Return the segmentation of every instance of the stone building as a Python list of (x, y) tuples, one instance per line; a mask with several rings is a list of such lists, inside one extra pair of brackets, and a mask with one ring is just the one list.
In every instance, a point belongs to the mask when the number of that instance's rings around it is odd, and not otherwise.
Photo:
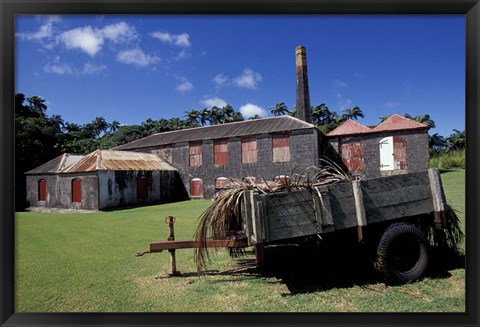
[(321, 134), (313, 125), (289, 116), (260, 119), (188, 129), (157, 134), (116, 147), (115, 150), (150, 152), (158, 155), (177, 169), (186, 189), (191, 197), (212, 197), (216, 189), (220, 189), (227, 185), (231, 178), (242, 180), (249, 177), (267, 180), (272, 180), (279, 175), (301, 174), (309, 167), (318, 165), (318, 161), (320, 154), (320, 147)]
[(429, 155), (429, 150), (428, 126), (402, 116), (394, 114), (375, 127), (368, 127), (352, 120), (347, 121), (326, 135), (328, 140), (328, 145), (325, 152), (327, 156), (334, 158), (341, 163), (344, 169), (355, 175), (360, 175), (366, 178), (373, 178), (390, 175), (422, 171), (428, 169)]
[(94, 210), (173, 201), (177, 199), (185, 199), (186, 195), (181, 188), (177, 191), (179, 184), (177, 170), (154, 154), (105, 150), (98, 150), (85, 156), (64, 154), (26, 173), (27, 191), (27, 202), (30, 207), (45, 207)]

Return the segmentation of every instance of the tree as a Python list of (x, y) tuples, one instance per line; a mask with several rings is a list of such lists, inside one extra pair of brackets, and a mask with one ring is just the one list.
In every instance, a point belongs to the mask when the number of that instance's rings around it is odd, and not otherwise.
[(224, 110), (216, 106), (213, 106), (210, 111), (210, 123), (213, 124), (220, 124), (224, 123), (225, 117)]
[(254, 114), (256, 115), (249, 117), (249, 121), (250, 120), (260, 119), (261, 118), (258, 114)]
[(146, 136), (148, 136), (154, 133), (155, 131), (156, 124), (154, 120), (150, 118), (149, 118), (140, 124), (143, 130), (143, 134)]
[(34, 96), (27, 98), (27, 100), (32, 111), (36, 113), (40, 116), (41, 116), (45, 117), (45, 113), (47, 109), (47, 107), (45, 104), (46, 100), (39, 96)]
[(319, 105), (313, 106), (311, 110), (312, 122), (314, 125), (319, 126), (325, 126), (330, 123), (331, 112), (327, 106), (323, 103)]
[(430, 127), (431, 128), (435, 128), (435, 123), (431, 118), (429, 114), (424, 114), (422, 115), (418, 115), (413, 118), (413, 120), (414, 120), (421, 123), (426, 125)]
[(200, 123), (203, 126), (205, 126), (209, 121), (211, 114), (209, 109), (205, 108), (204, 109), (200, 111), (199, 115)]
[(187, 119), (187, 123), (188, 122), (192, 125), (198, 125), (200, 116), (200, 112), (194, 109), (189, 109), (191, 110), (186, 111), (184, 115)]
[(351, 108), (347, 108), (343, 110), (343, 114), (342, 115), (345, 121), (349, 119), (358, 120), (359, 116), (360, 118), (364, 118), (364, 114), (362, 110), (357, 106), (355, 106)]
[(109, 124), (108, 128), (110, 133), (111, 132), (114, 132), (118, 130), (120, 126), (120, 123), (118, 121), (114, 120)]
[(442, 149), (446, 147), (447, 147), (447, 142), (445, 138), (437, 133), (432, 134), (434, 135), (429, 135), (429, 148), (432, 149)]
[(449, 136), (448, 136), (446, 140), (448, 145), (449, 150), (460, 150), (465, 148), (466, 144), (466, 137), (465, 130), (461, 131), (457, 130), (458, 129), (453, 129), (454, 133), (453, 133)]
[(97, 116), (92, 122), (85, 125), (84, 129), (90, 132), (95, 138), (99, 138), (101, 134), (106, 132), (109, 125), (105, 119), (105, 118), (101, 116)]
[(270, 108), (270, 112), (275, 116), (279, 116), (284, 115), (289, 113), (288, 107), (286, 106), (284, 102), (276, 103), (276, 104)]

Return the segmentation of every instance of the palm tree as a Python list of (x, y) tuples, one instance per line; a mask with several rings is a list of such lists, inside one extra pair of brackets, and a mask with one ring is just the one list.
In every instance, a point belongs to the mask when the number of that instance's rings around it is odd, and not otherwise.
[(47, 109), (47, 105), (46, 107), (45, 102), (46, 100), (39, 96), (33, 96), (26, 99), (29, 104), (30, 109), (36, 113), (41, 116), (45, 116), (45, 112)]
[(254, 114), (256, 115), (249, 117), (249, 120), (260, 119), (261, 118), (258, 114)]
[(321, 105), (317, 105), (313, 107), (312, 107), (311, 111), (312, 121), (314, 125), (319, 126), (324, 125), (324, 126), (328, 124), (329, 117), (331, 116), (331, 113), (328, 107), (323, 103), (319, 104)]
[(62, 115), (52, 115), (49, 119), (49, 120), (53, 125), (58, 127), (60, 130), (64, 130), (65, 126), (65, 123), (61, 116)]
[(295, 109), (291, 110), (289, 110), (288, 113), (288, 115), (292, 117), (296, 117), (297, 115), (297, 110)]
[(357, 120), (359, 117), (364, 118), (364, 114), (362, 110), (357, 106), (355, 106), (351, 108), (347, 108), (343, 110), (343, 114), (342, 115), (346, 121), (347, 120), (350, 119)]
[(155, 131), (156, 124), (154, 120), (150, 118), (148, 118), (148, 119), (141, 123), (141, 124), (144, 134), (148, 136), (149, 135), (153, 134)]
[(382, 122), (383, 122), (391, 116), (381, 116), (379, 118), (381, 123)]
[(461, 131), (454, 129), (452, 130), (455, 132), (446, 138), (449, 149), (450, 150), (464, 149), (466, 144), (466, 137), (465, 130)]
[(194, 125), (198, 124), (198, 122), (200, 115), (199, 111), (195, 110), (196, 109), (192, 109), (188, 111), (186, 111), (184, 116), (186, 117), (188, 122), (192, 125)]
[(233, 122), (240, 121), (244, 121), (244, 117), (241, 112), (235, 111), (234, 111), (231, 116), (231, 118)]
[(432, 149), (438, 149), (443, 148), (447, 146), (447, 142), (446, 142), (445, 138), (437, 133), (433, 134), (434, 135), (429, 136), (429, 148)]
[(413, 120), (414, 120), (421, 123), (426, 125), (430, 127), (431, 128), (435, 128), (435, 123), (431, 118), (429, 114), (425, 114), (423, 115), (418, 115), (413, 118)]
[(270, 109), (270, 112), (275, 116), (280, 116), (289, 113), (288, 107), (286, 106), (284, 102), (279, 102), (281, 103), (276, 103), (274, 107), (273, 105)]
[(93, 135), (97, 138), (104, 132), (108, 129), (108, 124), (103, 116), (98, 116), (90, 123), (86, 124), (85, 129), (93, 133)]
[(216, 106), (215, 106), (211, 108), (210, 113), (210, 123), (213, 124), (221, 124), (223, 123), (225, 119), (225, 115), (223, 109), (220, 108)]
[(200, 123), (203, 126), (207, 125), (205, 124), (209, 121), (211, 114), (209, 109), (205, 108), (204, 109), (200, 111), (199, 115)]
[(110, 132), (114, 132), (118, 130), (120, 126), (120, 123), (118, 121), (114, 120), (109, 124), (109, 128)]

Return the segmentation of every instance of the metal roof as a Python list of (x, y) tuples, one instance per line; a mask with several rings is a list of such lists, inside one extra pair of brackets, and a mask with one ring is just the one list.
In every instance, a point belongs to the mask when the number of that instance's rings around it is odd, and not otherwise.
[(63, 154), (49, 161), (44, 164), (24, 173), (27, 174), (54, 174), (60, 172), (65, 169), (81, 160), (85, 156), (74, 154)]
[(134, 149), (141, 148), (187, 142), (191, 141), (217, 139), (232, 137), (238, 137), (295, 130), (308, 129), (314, 128), (314, 125), (290, 116), (280, 116), (278, 117), (266, 118), (243, 121), (224, 124), (193, 128), (167, 132), (154, 134), (150, 136), (115, 147), (112, 149), (119, 150)]
[(374, 127), (368, 127), (361, 124), (352, 120), (348, 120), (327, 134), (328, 137), (334, 137), (350, 135), (356, 135), (376, 133), (380, 133), (397, 131), (410, 130), (417, 130), (426, 129), (430, 128), (426, 125), (400, 115), (396, 114), (392, 114), (391, 116), (381, 123)]
[(330, 136), (349, 135), (356, 134), (361, 134), (368, 133), (372, 132), (372, 129), (357, 122), (350, 119), (349, 119), (336, 128), (326, 135)]
[(161, 158), (154, 154), (146, 153), (124, 151), (104, 150), (97, 150), (87, 155), (81, 160), (75, 164), (63, 170), (62, 173), (67, 173), (90, 172), (100, 170), (107, 170), (124, 171), (128, 170), (147, 171), (175, 171), (177, 169), (161, 159)]
[(386, 131), (392, 131), (410, 129), (426, 129), (430, 128), (426, 125), (416, 121), (397, 114), (393, 114), (387, 119), (375, 127), (373, 131), (377, 132)]

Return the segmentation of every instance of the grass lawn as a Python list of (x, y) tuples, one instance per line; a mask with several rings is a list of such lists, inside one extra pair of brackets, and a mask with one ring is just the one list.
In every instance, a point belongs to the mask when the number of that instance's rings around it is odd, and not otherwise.
[[(169, 252), (135, 257), (135, 253), (147, 250), (149, 242), (166, 240), (167, 232), (165, 217), (172, 215), (176, 217), (175, 232), (176, 239), (192, 239), (197, 218), (212, 201), (198, 200), (109, 212), (83, 213), (57, 213), (21, 212), (16, 214), (16, 312), (23, 312), (267, 312), (465, 312), (465, 268), (448, 264), (442, 273), (434, 274), (419, 282), (403, 286), (387, 287), (379, 279), (356, 276), (351, 270), (335, 276), (309, 275), (305, 276), (261, 274), (252, 265), (253, 254), (233, 260), (224, 249), (216, 252), (205, 276), (199, 277), (194, 266), (192, 249), (177, 250), (177, 267), (184, 275), (167, 279), (160, 276), (169, 270)], [(448, 203), (458, 210), (463, 224), (464, 220), (464, 170), (443, 172), (442, 177)]]

